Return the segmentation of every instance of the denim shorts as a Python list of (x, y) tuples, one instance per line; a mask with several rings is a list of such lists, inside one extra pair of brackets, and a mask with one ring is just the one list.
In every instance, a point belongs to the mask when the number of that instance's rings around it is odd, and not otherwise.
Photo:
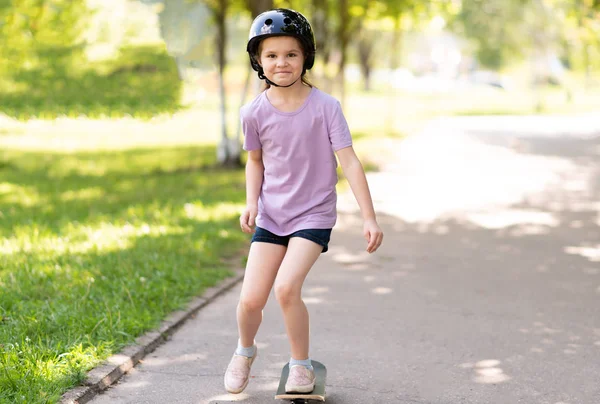
[(328, 244), (330, 240), (332, 229), (308, 229), (300, 230), (285, 236), (280, 236), (272, 233), (267, 230), (257, 226), (251, 242), (263, 242), (281, 245), (288, 246), (289, 240), (293, 237), (300, 237), (314, 242), (323, 247), (322, 253), (328, 252)]

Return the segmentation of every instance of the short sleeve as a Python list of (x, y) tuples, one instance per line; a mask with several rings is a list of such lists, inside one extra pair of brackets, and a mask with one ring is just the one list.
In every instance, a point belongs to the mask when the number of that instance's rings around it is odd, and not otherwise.
[(330, 142), (334, 151), (337, 151), (346, 147), (352, 146), (352, 139), (350, 131), (339, 101), (336, 101), (328, 126)]
[(262, 147), (259, 136), (258, 131), (253, 121), (246, 114), (245, 108), (240, 111), (240, 117), (242, 126), (242, 130), (244, 135), (243, 149), (247, 151), (261, 149)]

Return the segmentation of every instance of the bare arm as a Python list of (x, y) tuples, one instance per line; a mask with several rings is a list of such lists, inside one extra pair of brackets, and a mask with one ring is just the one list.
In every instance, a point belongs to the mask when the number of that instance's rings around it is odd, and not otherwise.
[(368, 242), (367, 251), (371, 253), (377, 250), (381, 243), (383, 238), (383, 233), (377, 223), (376, 216), (370, 192), (362, 164), (356, 155), (352, 146), (337, 150), (337, 155), (339, 159), (343, 172), (348, 181), (359, 206), (364, 222), (364, 227), (363, 232)]
[(355, 153), (354, 149), (350, 146), (337, 151), (337, 155), (339, 159), (343, 172), (348, 181), (362, 213), (363, 220), (375, 220), (376, 217), (368, 185), (362, 164)]
[(246, 207), (240, 218), (240, 224), (243, 231), (247, 233), (252, 233), (258, 211), (258, 201), (264, 176), (264, 166), (262, 160), (262, 149), (249, 151), (245, 170), (246, 176)]

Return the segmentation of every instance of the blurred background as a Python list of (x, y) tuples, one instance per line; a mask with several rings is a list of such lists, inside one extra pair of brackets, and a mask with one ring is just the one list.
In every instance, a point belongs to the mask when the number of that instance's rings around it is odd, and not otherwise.
[[(291, 7), (305, 14), (313, 24), (318, 46), (317, 64), (309, 76), (317, 86), (341, 99), (356, 137), (400, 137), (420, 128), (423, 122), (440, 115), (556, 114), (589, 112), (600, 106), (600, 0), (302, 0), (286, 1), (260, 0), (7, 0), (0, 7), (2, 35), (0, 39), (0, 107), (6, 132), (10, 132), (9, 123), (84, 117), (99, 120), (126, 118), (161, 121), (162, 125), (144, 126), (146, 142), (165, 141), (153, 138), (149, 132), (163, 138), (165, 120), (169, 120), (170, 142), (220, 142), (220, 161), (239, 161), (238, 107), (256, 94), (258, 79), (250, 70), (245, 46), (252, 17), (271, 7)], [(117, 137), (116, 143), (123, 145), (140, 139)], [(111, 143), (109, 133), (96, 142)]]

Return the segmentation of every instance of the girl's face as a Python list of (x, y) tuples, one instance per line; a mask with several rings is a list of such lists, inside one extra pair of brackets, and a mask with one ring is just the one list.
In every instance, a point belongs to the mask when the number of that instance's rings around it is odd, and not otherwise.
[(274, 37), (269, 37), (261, 41), (259, 48), (259, 63), (263, 68), (264, 72), (268, 79), (279, 85), (285, 86), (294, 82), (302, 75), (304, 63), (304, 55), (301, 44), (296, 38), (289, 36), (276, 36)]

